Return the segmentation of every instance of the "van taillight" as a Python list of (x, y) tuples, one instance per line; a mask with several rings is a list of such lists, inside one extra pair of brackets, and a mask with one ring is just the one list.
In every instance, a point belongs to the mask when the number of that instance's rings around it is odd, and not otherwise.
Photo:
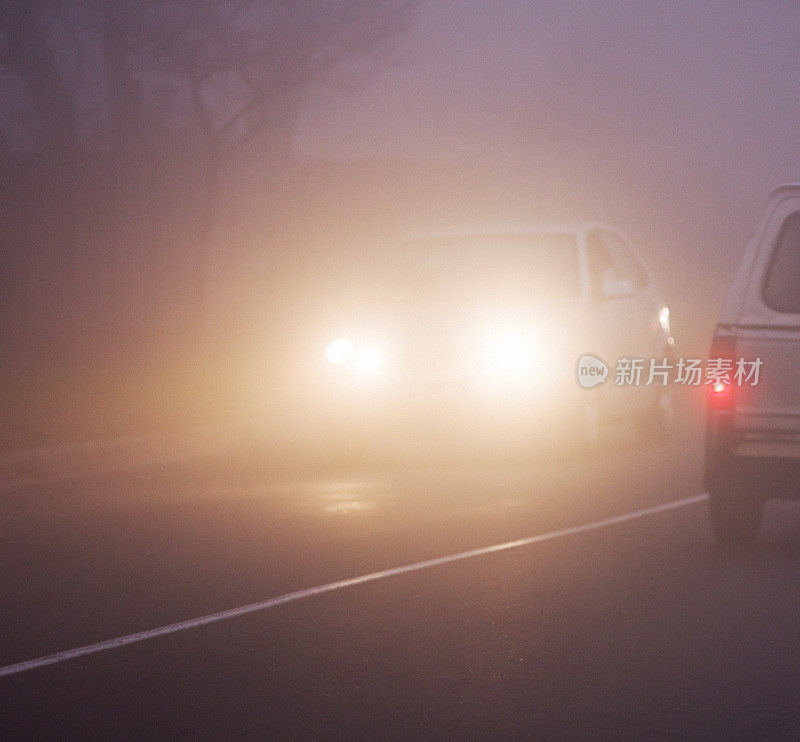
[(710, 409), (723, 410), (733, 410), (734, 396), (734, 380), (733, 376), (735, 368), (736, 340), (734, 336), (717, 327), (714, 335), (709, 355), (709, 361), (721, 360), (729, 362), (730, 372), (727, 379), (720, 378), (707, 385), (708, 405)]
[(728, 410), (732, 409), (733, 405), (733, 383), (729, 382), (716, 382), (708, 386), (708, 404), (711, 409)]

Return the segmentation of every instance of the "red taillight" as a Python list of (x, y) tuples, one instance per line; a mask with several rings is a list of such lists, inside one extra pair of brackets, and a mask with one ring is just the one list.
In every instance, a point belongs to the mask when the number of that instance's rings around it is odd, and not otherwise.
[(732, 410), (734, 402), (734, 380), (733, 375), (735, 367), (736, 343), (736, 338), (717, 327), (712, 342), (707, 369), (716, 363), (718, 369), (722, 364), (718, 361), (727, 361), (731, 371), (727, 379), (722, 377), (716, 379), (707, 385), (708, 405), (710, 409), (723, 410)]
[(732, 383), (716, 382), (709, 385), (708, 398), (708, 404), (711, 409), (715, 409), (728, 410), (733, 408), (733, 390), (734, 388)]

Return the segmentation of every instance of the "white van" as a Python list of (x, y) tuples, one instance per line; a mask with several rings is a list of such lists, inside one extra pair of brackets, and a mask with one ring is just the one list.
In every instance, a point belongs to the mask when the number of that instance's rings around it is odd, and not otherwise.
[[(730, 377), (708, 386), (705, 486), (709, 496), (713, 531), (724, 546), (752, 542), (758, 531), (766, 499), (798, 499), (800, 489), (800, 183), (778, 187), (770, 196), (764, 217), (748, 248), (721, 312), (709, 358), (729, 361)], [(743, 372), (734, 378), (737, 369)]]

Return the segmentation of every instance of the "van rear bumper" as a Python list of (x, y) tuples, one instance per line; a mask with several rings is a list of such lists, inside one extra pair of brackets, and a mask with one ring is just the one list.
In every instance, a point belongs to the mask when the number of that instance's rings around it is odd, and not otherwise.
[(741, 435), (735, 445), (735, 455), (763, 458), (790, 458), (800, 460), (800, 435), (788, 433), (784, 434), (754, 432)]
[(768, 499), (800, 499), (800, 433), (778, 429), (775, 425), (765, 429), (745, 428), (731, 411), (709, 410), (707, 419), (704, 482), (705, 490), (712, 494), (725, 494), (734, 489), (747, 491)]
[(766, 415), (763, 411), (745, 410), (736, 410), (733, 422), (735, 450), (736, 455), (775, 458), (800, 458), (800, 416), (792, 412), (775, 411)]

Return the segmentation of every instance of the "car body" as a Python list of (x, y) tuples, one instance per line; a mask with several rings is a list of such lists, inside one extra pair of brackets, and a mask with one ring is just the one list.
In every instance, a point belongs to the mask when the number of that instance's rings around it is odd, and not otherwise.
[(670, 354), (673, 342), (668, 325), (668, 312), (648, 270), (621, 231), (600, 223), (573, 225), (504, 227), (491, 229), (460, 229), (410, 235), (380, 263), (379, 279), (353, 278), (353, 285), (378, 287), (371, 301), (350, 303), (347, 311), (330, 312), (325, 341), (320, 346), (315, 371), (318, 408), (325, 416), (331, 450), (345, 450), (358, 442), (392, 439), (426, 448), (483, 439), (504, 448), (515, 440), (531, 445), (565, 438), (596, 440), (598, 428), (621, 418), (635, 418), (648, 432), (663, 435), (667, 415), (666, 390), (656, 385), (616, 386), (612, 377), (588, 390), (576, 380), (576, 361), (586, 353), (610, 366), (620, 357), (662, 358)]
[(759, 370), (758, 378), (740, 379), (708, 387), (708, 408), (706, 432), (705, 488), (709, 494), (712, 523), (716, 535), (723, 544), (743, 544), (755, 538), (766, 499), (796, 499), (800, 494), (800, 319), (800, 183), (778, 187), (770, 197), (755, 236), (751, 239), (719, 316), (709, 358), (731, 359), (733, 369), (740, 363)]

